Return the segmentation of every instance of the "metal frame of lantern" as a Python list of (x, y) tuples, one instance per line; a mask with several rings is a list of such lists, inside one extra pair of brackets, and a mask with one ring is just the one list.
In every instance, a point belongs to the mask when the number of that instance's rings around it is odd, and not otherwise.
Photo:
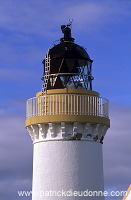
[[(57, 88), (56, 84), (56, 82), (58, 78), (60, 82), (61, 81), (63, 87), (62, 88), (74, 87), (75, 89), (79, 89), (79, 88), (88, 90), (92, 90), (92, 81), (94, 78), (92, 75), (92, 60), (88, 61), (90, 60), (78, 59), (62, 59), (57, 73), (50, 73), (50, 56), (48, 53), (43, 64), (44, 64), (45, 72), (43, 78), (42, 77), (43, 83), (43, 91), (44, 91), (49, 88), (48, 87), (49, 81), (50, 83), (50, 89)], [(68, 73), (63, 73), (61, 72), (61, 68), (64, 62), (68, 65), (67, 60), (68, 60), (68, 62), (71, 62), (71, 60), (74, 60), (74, 62), (77, 66), (74, 67), (77, 69), (77, 73), (72, 72)], [(58, 86), (59, 88), (59, 83)]]

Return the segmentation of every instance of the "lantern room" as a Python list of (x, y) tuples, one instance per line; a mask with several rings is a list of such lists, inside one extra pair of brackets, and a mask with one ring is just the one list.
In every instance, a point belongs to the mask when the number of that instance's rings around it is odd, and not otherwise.
[(43, 61), (44, 67), (44, 71), (42, 79), (43, 81), (43, 91), (53, 89), (60, 89), (64, 88), (81, 89), (92, 90), (92, 80), (94, 79), (92, 75), (92, 64), (93, 60), (91, 60), (88, 54), (84, 48), (74, 43), (74, 38), (71, 37), (71, 31), (70, 24), (66, 25), (62, 25), (61, 28), (62, 32), (65, 36), (59, 40), (59, 44), (55, 45), (51, 48), (48, 51), (44, 60)]

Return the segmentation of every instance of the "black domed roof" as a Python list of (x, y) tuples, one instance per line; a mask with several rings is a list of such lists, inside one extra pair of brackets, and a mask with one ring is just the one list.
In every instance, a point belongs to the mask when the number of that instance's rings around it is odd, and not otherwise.
[(52, 48), (49, 50), (49, 54), (51, 59), (63, 58), (66, 59), (66, 58), (71, 59), (77, 59), (88, 60), (92, 61), (91, 60), (88, 54), (84, 48), (78, 45), (73, 42), (61, 42), (60, 44), (56, 45)]

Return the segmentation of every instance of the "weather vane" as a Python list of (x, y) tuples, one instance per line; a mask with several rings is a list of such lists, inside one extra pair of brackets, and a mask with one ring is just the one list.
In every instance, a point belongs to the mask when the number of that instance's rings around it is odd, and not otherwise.
[(66, 25), (61, 25), (61, 29), (63, 34), (64, 34), (64, 38), (71, 38), (71, 28), (68, 28), (72, 25), (73, 21), (73, 18), (71, 21), (69, 18), (69, 22), (71, 22)]

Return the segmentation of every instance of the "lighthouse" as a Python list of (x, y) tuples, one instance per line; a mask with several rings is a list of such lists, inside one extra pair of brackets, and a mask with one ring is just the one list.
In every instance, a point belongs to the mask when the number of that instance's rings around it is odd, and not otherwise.
[(42, 91), (38, 92), (35, 97), (27, 100), (27, 110), (26, 127), (30, 135), (33, 142), (33, 170), (32, 193), (32, 200), (104, 200), (103, 163), (102, 148), (106, 132), (110, 126), (110, 122), (108, 112), (108, 99), (102, 98), (98, 92), (92, 90), (92, 83), (93, 79), (92, 72), (92, 60), (85, 49), (79, 45), (75, 43), (75, 39), (71, 36), (71, 24), (61, 25), (62, 37), (60, 39), (58, 44), (53, 44), (48, 50), (44, 60), (42, 62), (44, 66), (42, 81)]

